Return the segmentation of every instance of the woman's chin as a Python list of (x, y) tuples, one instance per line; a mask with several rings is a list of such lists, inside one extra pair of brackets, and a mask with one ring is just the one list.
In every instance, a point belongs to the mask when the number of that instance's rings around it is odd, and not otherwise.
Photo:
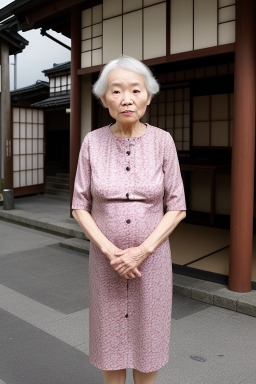
[(122, 117), (115, 120), (120, 124), (133, 124), (139, 121), (140, 117), (136, 116), (128, 115), (123, 115), (125, 116), (120, 116)]

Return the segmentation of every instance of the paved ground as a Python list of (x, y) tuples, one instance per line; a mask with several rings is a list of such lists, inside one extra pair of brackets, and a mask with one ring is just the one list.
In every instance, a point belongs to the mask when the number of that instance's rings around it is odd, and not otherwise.
[[(88, 354), (88, 255), (60, 247), (59, 243), (62, 237), (7, 222), (0, 221), (0, 355), (0, 384), (94, 384), (103, 383), (101, 371), (90, 364)], [(159, 370), (156, 384), (217, 384), (256, 384), (256, 318), (245, 315), (180, 296), (174, 294), (171, 334), (170, 357), (169, 363)], [(127, 384), (132, 384), (132, 370), (127, 368)]]

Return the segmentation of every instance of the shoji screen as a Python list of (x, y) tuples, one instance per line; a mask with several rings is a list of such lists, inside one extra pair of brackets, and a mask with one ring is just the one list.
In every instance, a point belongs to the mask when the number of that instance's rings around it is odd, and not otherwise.
[(44, 114), (43, 110), (32, 108), (14, 106), (12, 109), (13, 144), (13, 188), (17, 189), (22, 187), (24, 192), (26, 187), (28, 192), (36, 188), (34, 187), (40, 185), (42, 186), (41, 190), (43, 191), (44, 187), (44, 144), (45, 139), (44, 128)]
[(171, 0), (170, 15), (170, 50), (171, 54), (179, 53), (231, 43), (235, 42), (235, 0)]

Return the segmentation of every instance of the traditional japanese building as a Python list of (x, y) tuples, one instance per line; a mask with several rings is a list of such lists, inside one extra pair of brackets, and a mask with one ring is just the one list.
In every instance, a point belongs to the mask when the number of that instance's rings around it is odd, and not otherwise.
[[(161, 84), (161, 92), (152, 102), (145, 120), (169, 132), (173, 136), (178, 153), (185, 187), (187, 206), (187, 217), (185, 222), (211, 227), (215, 229), (223, 228), (230, 229), (230, 244), (220, 242), (212, 253), (214, 257), (226, 258), (229, 262), (229, 289), (240, 292), (251, 291), (252, 268), (254, 264), (254, 281), (256, 281), (256, 257), (253, 253), (253, 224), (255, 216), (254, 204), (255, 156), (255, 79), (256, 57), (256, 4), (254, 0), (84, 0), (49, 1), (33, 0), (17, 0), (0, 11), (0, 20), (15, 14), (23, 31), (40, 27), (44, 32), (51, 28), (71, 38), (71, 85), (70, 148), (70, 169), (71, 201), (79, 150), (85, 134), (106, 124), (110, 121), (107, 113), (91, 95), (91, 87), (103, 65), (122, 53), (136, 57), (151, 67)], [(200, 258), (185, 258), (179, 266), (181, 273), (194, 274)], [(210, 267), (205, 270), (206, 278), (214, 280)], [(229, 246), (228, 253), (222, 254)], [(201, 258), (205, 259), (210, 253)]]

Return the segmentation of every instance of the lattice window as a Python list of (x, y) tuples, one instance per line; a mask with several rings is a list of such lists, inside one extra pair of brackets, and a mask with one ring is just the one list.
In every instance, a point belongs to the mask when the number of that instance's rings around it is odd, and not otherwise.
[(188, 87), (184, 87), (180, 88), (170, 88), (161, 90), (160, 94), (153, 99), (149, 107), (149, 122), (151, 125), (156, 126), (169, 132), (174, 139), (177, 150), (189, 151), (190, 147), (189, 148), (190, 137), (190, 91)]
[(103, 44), (102, 39), (103, 39), (102, 24), (102, 5), (98, 5), (96, 6), (82, 11), (82, 20), (81, 43), (81, 67), (88, 67), (100, 64), (102, 64), (102, 48)]
[(71, 76), (67, 74), (65, 75), (59, 76), (55, 76), (50, 78), (50, 94), (51, 96), (64, 95), (69, 94), (71, 85)]
[(166, 54), (166, 0), (103, 0), (103, 3), (94, 7), (82, 11), (81, 51), (81, 68), (99, 65), (106, 63), (110, 60), (117, 57), (122, 53), (143, 60), (167, 55)]
[(218, 45), (225, 44), (235, 41), (235, 32), (236, 12), (236, 4), (234, 0), (218, 0)]

